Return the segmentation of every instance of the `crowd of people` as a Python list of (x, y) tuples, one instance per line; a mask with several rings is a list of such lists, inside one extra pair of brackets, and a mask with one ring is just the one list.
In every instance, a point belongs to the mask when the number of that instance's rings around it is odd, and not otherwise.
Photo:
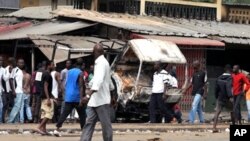
[[(246, 99), (246, 103), (248, 112), (248, 122), (250, 122), (250, 74), (243, 74), (240, 70), (240, 65), (234, 65), (232, 69), (230, 65), (226, 65), (224, 70), (226, 71), (222, 75), (218, 77), (215, 85), (216, 111), (214, 117), (213, 132), (218, 132), (216, 126), (218, 122), (218, 117), (224, 107), (230, 110), (231, 120), (233, 125), (237, 124), (240, 125), (242, 124), (241, 106), (243, 97), (247, 98)], [(160, 64), (160, 62), (156, 62), (154, 67), (155, 71), (153, 78), (153, 83), (152, 92), (149, 109), (150, 113), (150, 123), (157, 123), (156, 117), (157, 113), (156, 112), (159, 107), (162, 115), (165, 116), (165, 122), (168, 123), (174, 118), (176, 114), (173, 108), (173, 105), (171, 105), (164, 103), (164, 98), (163, 96), (167, 89), (172, 89), (178, 86), (176, 82), (175, 75), (171, 75), (171, 71), (167, 71)], [(193, 100), (189, 114), (189, 118), (188, 120), (190, 124), (194, 124), (196, 114), (198, 114), (200, 124), (205, 122), (203, 113), (202, 100), (207, 98), (207, 87), (207, 75), (205, 71), (202, 67), (200, 61), (193, 61), (193, 67), (194, 71), (188, 86), (183, 90), (183, 93), (187, 93), (192, 87), (191, 93), (193, 97)], [(176, 118), (180, 124), (181, 122), (181, 114), (179, 110)]]
[[(30, 74), (27, 72), (24, 60), (20, 59), (16, 60), (11, 57), (4, 63), (2, 55), (0, 58), (0, 123), (39, 123), (39, 127), (33, 130), (43, 135), (47, 135), (49, 134), (46, 129), (46, 124), (51, 121), (56, 124), (56, 129), (53, 134), (60, 137), (60, 129), (65, 121), (68, 117), (75, 116), (74, 111), (76, 111), (79, 118), (80, 126), (81, 129), (85, 128), (81, 140), (86, 141), (91, 140), (95, 125), (98, 119), (102, 123), (104, 136), (104, 140), (111, 141), (112, 139), (112, 130), (110, 117), (109, 106), (111, 99), (110, 92), (114, 87), (111, 82), (110, 69), (109, 63), (107, 61), (104, 56), (104, 51), (101, 44), (96, 44), (93, 51), (95, 61), (95, 65), (91, 65), (88, 71), (86, 69), (82, 59), (78, 58), (73, 66), (70, 60), (66, 61), (66, 67), (60, 73), (56, 71), (55, 65), (53, 61), (44, 61), (39, 64), (37, 70)], [(94, 70), (99, 70), (100, 72), (94, 74)], [(86, 87), (88, 87), (89, 91), (86, 91)]]
[[(87, 71), (82, 59), (78, 58), (73, 66), (70, 60), (66, 61), (65, 67), (60, 73), (56, 71), (55, 64), (51, 61), (44, 61), (40, 63), (36, 71), (31, 74), (28, 73), (23, 59), (18, 59), (17, 61), (13, 58), (9, 58), (5, 63), (0, 55), (0, 123), (39, 123), (38, 127), (35, 131), (44, 135), (48, 134), (46, 128), (46, 124), (50, 121), (56, 123), (56, 128), (54, 135), (60, 136), (60, 129), (67, 118), (75, 115), (73, 111), (76, 111), (79, 118), (80, 126), (83, 131), (81, 138), (82, 141), (87, 141), (91, 140), (95, 125), (99, 119), (103, 128), (103, 137), (105, 141), (112, 141), (112, 129), (110, 117), (110, 107), (111, 98), (110, 91), (115, 90), (111, 80), (109, 62), (105, 59), (102, 44), (97, 44), (93, 51), (95, 62)], [(215, 87), (215, 96), (217, 101), (216, 110), (214, 118), (214, 132), (218, 132), (216, 127), (219, 115), (224, 107), (230, 107), (232, 124), (242, 124), (241, 107), (241, 103), (245, 94), (248, 111), (248, 120), (250, 123), (250, 74), (246, 75), (241, 73), (239, 64), (234, 66), (226, 65), (224, 73), (218, 77)], [(164, 94), (168, 89), (178, 89), (178, 83), (176, 73), (167, 67), (162, 67), (161, 62), (156, 62), (154, 66), (155, 71), (153, 75), (152, 92), (149, 105), (149, 109), (150, 123), (157, 123), (157, 110), (159, 109), (164, 118), (166, 123), (170, 122), (175, 118), (180, 123), (182, 122), (181, 113), (178, 103), (172, 104), (163, 103), (165, 99)], [(207, 95), (206, 90), (207, 76), (205, 71), (203, 70), (199, 61), (195, 61), (193, 64), (194, 71), (189, 84), (183, 93), (187, 92), (192, 88), (193, 101), (189, 115), (189, 123), (193, 125), (197, 113), (198, 113), (200, 124), (205, 122), (203, 114), (202, 99), (206, 99)], [(87, 85), (90, 90), (85, 90)]]

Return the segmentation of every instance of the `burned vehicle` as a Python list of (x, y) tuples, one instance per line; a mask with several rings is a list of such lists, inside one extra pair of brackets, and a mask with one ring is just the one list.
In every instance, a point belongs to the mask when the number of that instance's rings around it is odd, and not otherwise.
[[(116, 119), (128, 120), (132, 119), (142, 121), (148, 121), (148, 107), (150, 99), (152, 87), (153, 66), (153, 62), (160, 61), (163, 63), (186, 64), (186, 59), (179, 49), (174, 43), (170, 42), (152, 39), (135, 39), (129, 41), (127, 45), (121, 54), (117, 56), (111, 66), (112, 70), (112, 79), (116, 89), (117, 95), (117, 99), (118, 105), (116, 109)], [(178, 91), (174, 91), (168, 90), (168, 97), (166, 102), (178, 102), (182, 96), (181, 89), (176, 90)]]

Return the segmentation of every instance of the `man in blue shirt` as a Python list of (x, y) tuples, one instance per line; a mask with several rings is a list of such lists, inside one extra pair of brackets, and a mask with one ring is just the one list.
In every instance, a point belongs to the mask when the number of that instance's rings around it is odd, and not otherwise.
[(65, 106), (61, 115), (60, 116), (59, 120), (56, 125), (57, 129), (57, 130), (54, 131), (54, 135), (59, 136), (60, 136), (59, 132), (58, 132), (60, 128), (61, 128), (63, 123), (71, 112), (72, 112), (73, 109), (76, 109), (78, 113), (80, 119), (80, 123), (81, 129), (82, 129), (85, 123), (86, 115), (85, 111), (85, 107), (81, 101), (82, 98), (85, 94), (85, 86), (83, 78), (83, 73), (81, 69), (82, 63), (83, 65), (83, 60), (80, 58), (78, 58), (76, 63), (75, 68), (69, 70), (68, 73), (65, 88)]

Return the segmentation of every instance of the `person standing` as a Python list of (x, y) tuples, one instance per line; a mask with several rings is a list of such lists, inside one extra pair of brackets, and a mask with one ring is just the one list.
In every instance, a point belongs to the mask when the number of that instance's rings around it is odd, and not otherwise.
[(80, 119), (80, 125), (81, 129), (82, 129), (85, 123), (86, 118), (85, 107), (81, 101), (82, 98), (85, 94), (85, 84), (83, 78), (83, 73), (81, 69), (81, 64), (82, 66), (83, 61), (81, 58), (77, 59), (76, 67), (68, 71), (68, 76), (66, 81), (65, 92), (65, 106), (57, 124), (56, 123), (57, 130), (53, 131), (56, 136), (60, 136), (59, 131), (67, 117), (71, 113), (73, 109), (76, 109)]
[(171, 83), (171, 78), (172, 78), (168, 72), (161, 68), (161, 61), (160, 63), (159, 61), (154, 64), (154, 68), (155, 72), (153, 76), (152, 93), (150, 100), (149, 107), (150, 123), (157, 123), (157, 109), (159, 108), (164, 117), (166, 122), (170, 122), (171, 120), (171, 118), (170, 113), (165, 104), (163, 99), (163, 95), (166, 90), (167, 90), (168, 86), (171, 86), (172, 82)]
[(10, 85), (11, 85), (13, 96), (15, 97), (14, 104), (14, 105), (9, 116), (8, 123), (17, 123), (19, 118), (19, 114), (22, 106), (23, 104), (23, 94), (24, 96), (23, 87), (23, 80), (24, 76), (23, 74), (24, 64), (25, 64), (23, 59), (18, 59), (17, 65), (18, 66), (14, 68), (11, 73)]
[(58, 73), (55, 69), (55, 67), (54, 67), (51, 73), (52, 78), (53, 82), (52, 83), (52, 94), (54, 98), (54, 113), (53, 122), (57, 123), (56, 122), (58, 121), (60, 114), (60, 109), (59, 105), (60, 107), (59, 99), (60, 95), (58, 94), (61, 94), (61, 86), (60, 73)]
[[(248, 90), (246, 90), (246, 101), (248, 113), (248, 123), (250, 123), (250, 89)], [(250, 74), (248, 74), (247, 77), (250, 82)]]
[(91, 88), (89, 92), (87, 94), (82, 100), (84, 102), (88, 102), (88, 104), (87, 111), (88, 111), (86, 123), (83, 129), (83, 130), (80, 141), (91, 141), (96, 123), (98, 119), (100, 120), (102, 128), (103, 140), (106, 141), (112, 141), (113, 139), (113, 134), (110, 115), (110, 106), (111, 98), (110, 91), (115, 89), (114, 88), (111, 79), (110, 65), (104, 56), (104, 50), (102, 44), (96, 44), (93, 50), (94, 57), (95, 61), (94, 70), (94, 76), (92, 80), (92, 83), (90, 87)]
[(230, 65), (226, 65), (225, 67), (225, 71), (222, 75), (217, 78), (215, 86), (215, 97), (217, 101), (216, 110), (216, 112), (214, 118), (213, 129), (213, 133), (219, 132), (218, 131), (216, 127), (218, 120), (218, 118), (221, 112), (223, 107), (225, 107), (229, 102), (232, 106), (233, 99), (232, 88), (232, 80), (231, 71), (231, 67)]
[(41, 134), (44, 135), (48, 134), (46, 129), (46, 125), (48, 121), (52, 119), (54, 113), (54, 109), (53, 96), (51, 92), (52, 92), (52, 78), (50, 74), (54, 66), (54, 63), (51, 61), (50, 61), (46, 63), (46, 71), (43, 72), (42, 77), (42, 84), (41, 101), (42, 99), (41, 106), (41, 118), (42, 120), (38, 127), (36, 131)]
[(27, 71), (25, 68), (23, 71), (23, 91), (24, 93), (23, 98), (23, 102), (22, 102), (23, 104), (20, 111), (20, 123), (24, 123), (25, 121), (24, 116), (24, 114), (25, 112), (28, 119), (29, 122), (33, 121), (32, 120), (32, 114), (30, 104), (30, 94), (31, 90), (30, 92), (31, 86), (31, 76)]
[(2, 85), (5, 84), (4, 90), (5, 90), (3, 94), (2, 93), (3, 107), (3, 112), (2, 119), (4, 120), (1, 120), (5, 123), (6, 122), (5, 118), (7, 114), (8, 116), (10, 111), (9, 112), (10, 107), (13, 107), (14, 103), (14, 97), (12, 93), (12, 91), (10, 85), (10, 75), (12, 71), (13, 67), (13, 64), (15, 64), (15, 59), (11, 57), (9, 58), (8, 59), (8, 66), (4, 69), (4, 73), (3, 77), (4, 83), (3, 81)]
[(187, 88), (184, 92), (185, 94), (192, 86), (192, 96), (194, 96), (193, 103), (192, 101), (192, 106), (189, 115), (189, 121), (192, 125), (194, 123), (196, 114), (198, 111), (199, 120), (200, 118), (200, 123), (204, 123), (204, 120), (202, 106), (202, 98), (206, 99), (206, 95), (208, 95), (205, 93), (206, 87), (205, 89), (206, 85), (207, 77), (205, 71), (204, 72), (201, 68), (201, 65), (199, 61), (198, 60), (193, 62), (194, 72), (192, 77), (191, 82)]
[(3, 107), (2, 94), (4, 93), (3, 84), (2, 86), (2, 81), (4, 73), (4, 69), (2, 68), (3, 62), (3, 58), (4, 57), (0, 56), (0, 123), (3, 123), (3, 118), (4, 114), (3, 111)]
[(38, 69), (35, 73), (34, 86), (35, 84), (35, 93), (33, 95), (32, 106), (34, 110), (33, 113), (34, 121), (32, 122), (37, 123), (38, 123), (40, 119), (41, 103), (41, 95), (43, 91), (43, 87), (42, 76), (45, 71), (46, 71), (47, 65), (46, 67), (47, 63), (48, 62), (44, 61), (41, 63), (41, 67), (39, 68)]
[[(241, 113), (241, 101), (244, 95), (245, 91), (248, 91), (250, 87), (250, 83), (244, 74), (240, 72), (240, 66), (238, 65), (234, 65), (233, 68), (233, 72), (232, 76), (233, 80), (233, 92), (234, 102), (234, 106), (233, 110), (234, 116), (233, 124), (242, 124), (241, 121), (242, 118)], [(244, 91), (244, 88), (244, 84), (246, 84), (246, 87)]]
[[(67, 77), (68, 72), (71, 68), (72, 63), (71, 60), (67, 60), (66, 63), (65, 67), (61, 72), (61, 79), (62, 93), (62, 98), (61, 111), (61, 115), (65, 106), (65, 88)], [(73, 118), (73, 114), (71, 114), (72, 119)]]

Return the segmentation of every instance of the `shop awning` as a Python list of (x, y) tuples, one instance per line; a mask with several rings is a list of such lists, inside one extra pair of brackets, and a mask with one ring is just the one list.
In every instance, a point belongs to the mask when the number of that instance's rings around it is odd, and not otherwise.
[[(93, 48), (97, 42), (98, 43), (103, 42), (104, 45), (107, 46), (111, 47), (113, 43), (112, 41), (108, 41), (105, 39), (93, 37), (72, 36), (54, 35), (46, 35), (48, 36), (40, 35), (28, 35), (29, 37), (32, 41), (46, 57), (50, 60), (52, 59), (53, 50), (56, 42), (56, 41), (60, 42), (57, 45), (57, 49), (55, 54), (54, 61), (55, 63), (59, 63), (67, 60), (70, 52), (70, 58), (73, 59), (90, 55), (93, 50)], [(124, 46), (118, 44), (114, 44), (112, 49), (118, 49), (123, 47)]]
[(136, 34), (132, 34), (133, 38), (138, 38), (151, 39), (155, 39), (159, 40), (168, 41), (172, 42), (176, 44), (180, 47), (181, 46), (195, 46), (197, 48), (220, 48), (224, 49), (225, 45), (226, 44), (222, 42), (217, 40), (214, 40), (206, 38), (200, 38), (186, 37), (182, 37), (166, 36), (148, 35)]

